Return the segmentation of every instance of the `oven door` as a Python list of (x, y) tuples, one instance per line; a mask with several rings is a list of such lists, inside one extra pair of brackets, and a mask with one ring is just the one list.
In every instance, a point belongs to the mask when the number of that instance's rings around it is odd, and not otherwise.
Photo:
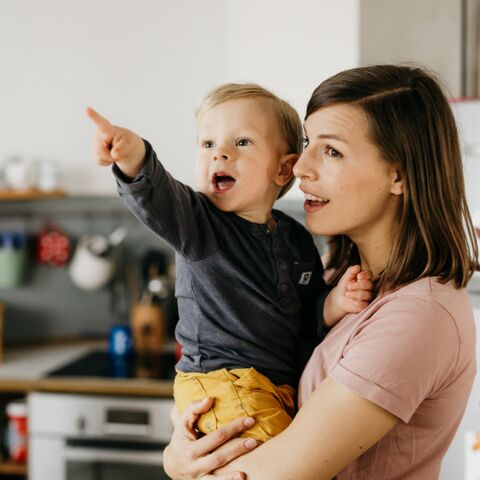
[(29, 393), (29, 449), (28, 476), (29, 480), (131, 480), (169, 479), (163, 469), (163, 451), (170, 438), (172, 428), (169, 416), (173, 403), (173, 399), (89, 396), (40, 392)]
[(143, 480), (165, 480), (169, 478), (163, 470), (163, 454), (164, 444), (153, 442), (145, 442), (108, 439), (67, 439), (63, 452), (66, 480), (119, 480), (139, 478)]
[(29, 480), (131, 480), (137, 478), (143, 480), (165, 480), (169, 479), (163, 469), (163, 449), (165, 445), (160, 443), (102, 439), (64, 439), (45, 438), (31, 440), (32, 451), (29, 460)]

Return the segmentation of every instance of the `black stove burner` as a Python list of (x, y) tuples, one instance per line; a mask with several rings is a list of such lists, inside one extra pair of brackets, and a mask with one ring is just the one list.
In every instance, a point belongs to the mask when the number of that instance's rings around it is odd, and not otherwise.
[(48, 373), (46, 377), (90, 377), (113, 378), (144, 378), (166, 380), (172, 380), (175, 375), (174, 366), (176, 362), (174, 353), (168, 353), (144, 355), (131, 355), (127, 357), (115, 357), (104, 351), (93, 351), (88, 353), (76, 360)]

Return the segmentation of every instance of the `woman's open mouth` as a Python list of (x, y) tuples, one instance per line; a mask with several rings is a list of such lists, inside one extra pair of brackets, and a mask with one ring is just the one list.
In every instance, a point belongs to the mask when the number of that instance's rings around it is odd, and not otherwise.
[(212, 182), (214, 189), (215, 193), (223, 193), (229, 190), (234, 186), (236, 181), (234, 177), (225, 172), (215, 172), (212, 178)]
[(312, 212), (324, 207), (326, 205), (330, 202), (330, 200), (325, 198), (319, 197), (316, 196), (309, 193), (305, 193), (305, 198), (304, 207), (305, 211), (310, 212)]

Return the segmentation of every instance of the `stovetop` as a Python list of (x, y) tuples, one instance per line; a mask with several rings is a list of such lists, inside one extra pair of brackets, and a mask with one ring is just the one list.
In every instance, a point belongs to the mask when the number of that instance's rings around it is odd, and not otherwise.
[(174, 365), (176, 361), (174, 352), (166, 352), (161, 354), (139, 355), (134, 354), (126, 357), (113, 356), (105, 351), (92, 351), (79, 358), (48, 373), (46, 377), (89, 377), (112, 378), (142, 378), (166, 380), (173, 380), (175, 373)]

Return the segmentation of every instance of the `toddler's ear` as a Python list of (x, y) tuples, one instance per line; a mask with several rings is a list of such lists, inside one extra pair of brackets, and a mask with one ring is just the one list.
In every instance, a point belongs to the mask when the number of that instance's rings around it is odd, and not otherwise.
[(293, 176), (293, 168), (300, 155), (292, 153), (293, 154), (286, 154), (281, 157), (276, 177), (275, 181), (278, 186), (283, 186), (287, 184), (291, 180)]

